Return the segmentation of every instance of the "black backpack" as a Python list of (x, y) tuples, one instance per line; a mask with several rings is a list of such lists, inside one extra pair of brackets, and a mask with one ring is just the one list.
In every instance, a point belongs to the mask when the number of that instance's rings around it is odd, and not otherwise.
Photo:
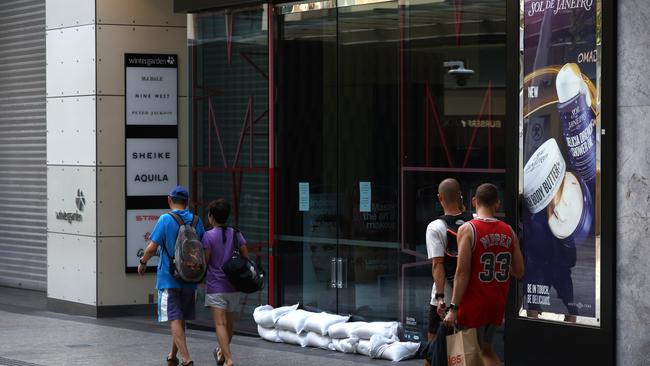
[[(239, 292), (248, 293), (253, 293), (264, 289), (265, 273), (261, 266), (251, 260), (240, 255), (240, 246), (239, 239), (240, 231), (233, 227), (233, 252), (231, 257), (223, 264), (222, 269), (229, 281)], [(226, 231), (229, 227), (224, 227), (222, 230), (223, 243), (226, 244)]]
[(444, 266), (447, 280), (453, 287), (453, 282), (457, 266), (458, 247), (457, 240), (457, 232), (460, 226), (473, 219), (473, 215), (469, 212), (464, 212), (460, 215), (443, 215), (438, 218), (445, 222), (447, 227), (447, 243), (445, 251)]
[(170, 256), (165, 245), (162, 245), (164, 251), (169, 258), (170, 268), (170, 274), (176, 279), (182, 282), (189, 283), (200, 283), (205, 277), (207, 266), (204, 249), (202, 244), (196, 231), (196, 226), (198, 223), (198, 216), (194, 215), (190, 225), (184, 223), (180, 216), (170, 211), (169, 215), (176, 221), (179, 226), (179, 230), (176, 238), (175, 245), (174, 256)]

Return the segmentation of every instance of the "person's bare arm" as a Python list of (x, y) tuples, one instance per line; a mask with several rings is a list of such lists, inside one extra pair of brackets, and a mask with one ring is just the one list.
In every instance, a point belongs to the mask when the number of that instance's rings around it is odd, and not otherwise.
[(246, 245), (240, 247), (240, 255), (243, 257), (248, 259), (249, 257), (249, 253), (248, 249)]
[(518, 239), (515, 234), (513, 237), (513, 251), (512, 256), (513, 254), (512, 262), (510, 270), (510, 275), (520, 280), (523, 276), (525, 271), (524, 264), (523, 256)]
[(444, 266), (444, 257), (434, 257), (432, 264), (432, 274), (436, 289), (436, 293), (440, 294), (444, 293), (445, 287), (445, 280), (446, 274)]
[[(471, 267), (472, 245), (472, 230), (469, 224), (464, 224), (459, 228), (457, 237), (458, 247), (458, 257), (453, 289), (453, 293), (451, 303), (455, 305), (459, 305), (465, 293), (470, 279)], [(452, 326), (456, 321), (456, 311), (452, 309), (445, 318), (445, 323)]]
[(143, 261), (144, 263), (148, 262), (155, 254), (158, 248), (158, 243), (157, 245), (154, 241), (150, 241), (146, 248), (145, 247), (144, 253), (140, 259), (142, 262), (140, 262), (138, 266), (138, 272), (139, 274), (143, 274), (146, 270), (146, 265), (142, 264)]

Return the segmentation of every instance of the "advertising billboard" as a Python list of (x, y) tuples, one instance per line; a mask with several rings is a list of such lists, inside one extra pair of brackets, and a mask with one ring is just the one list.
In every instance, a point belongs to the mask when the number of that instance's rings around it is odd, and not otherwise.
[(520, 125), (520, 177), (519, 182), (521, 230), (526, 269), (523, 286), (521, 315), (526, 317), (599, 326), (600, 296), (600, 137), (601, 133), (600, 108), (600, 13), (599, 2), (595, 0), (523, 0), (522, 5), (522, 50), (523, 76), (521, 92), (522, 103)]

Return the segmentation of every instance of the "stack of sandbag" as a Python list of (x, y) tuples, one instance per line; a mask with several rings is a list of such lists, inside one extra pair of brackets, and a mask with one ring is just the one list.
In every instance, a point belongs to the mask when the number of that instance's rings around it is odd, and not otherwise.
[(255, 309), (254, 314), (254, 318), (258, 326), (258, 332), (263, 339), (273, 342), (281, 342), (299, 345), (302, 347), (308, 346), (329, 349), (332, 341), (328, 334), (328, 329), (332, 324), (347, 322), (350, 317), (324, 313), (317, 313), (306, 311), (301, 309), (297, 309), (298, 305), (288, 306), (275, 309), (269, 305), (264, 305)]
[(380, 358), (396, 362), (414, 357), (419, 349), (420, 345), (419, 343), (411, 342), (399, 342), (399, 340), (394, 338), (388, 338), (381, 335), (373, 335), (369, 342), (369, 356), (376, 359)]
[(284, 341), (279, 337), (279, 333), (275, 326), (279, 319), (288, 313), (294, 311), (298, 308), (298, 304), (276, 308), (275, 309), (269, 305), (260, 306), (255, 309), (253, 315), (255, 321), (258, 327), (258, 333), (265, 340), (278, 343), (282, 343)]
[(299, 345), (303, 347), (309, 346), (346, 353), (358, 353), (374, 358), (380, 358), (397, 361), (413, 357), (417, 351), (420, 344), (409, 342), (398, 342), (399, 322), (348, 322), (350, 316), (344, 316), (325, 313), (316, 313), (298, 309), (298, 305), (281, 307), (276, 309), (269, 305), (265, 305), (256, 308), (253, 315), (258, 327), (258, 332), (263, 339), (273, 342), (281, 342)]
[(351, 322), (347, 323), (333, 325), (329, 330), (330, 335), (333, 339), (333, 350), (349, 353), (357, 353), (370, 356), (371, 347), (370, 340), (374, 335), (382, 336), (388, 339), (398, 340), (399, 323), (395, 322)]

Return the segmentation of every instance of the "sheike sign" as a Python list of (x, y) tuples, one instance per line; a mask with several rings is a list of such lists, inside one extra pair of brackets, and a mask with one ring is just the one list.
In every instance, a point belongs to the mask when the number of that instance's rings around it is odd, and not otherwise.
[(177, 175), (177, 139), (165, 138), (161, 139), (157, 138), (133, 138), (127, 140), (127, 170), (126, 174), (127, 180), (127, 196), (165, 196), (176, 185)]

